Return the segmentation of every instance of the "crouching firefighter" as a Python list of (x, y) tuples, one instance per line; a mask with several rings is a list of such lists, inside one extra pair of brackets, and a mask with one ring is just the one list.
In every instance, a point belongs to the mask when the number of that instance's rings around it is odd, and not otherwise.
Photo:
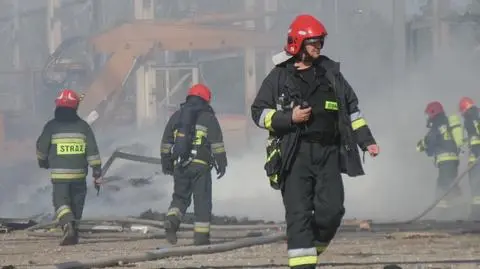
[(210, 244), (210, 225), (212, 210), (212, 189), (211, 168), (216, 167), (218, 179), (224, 176), (227, 165), (227, 159), (223, 139), (223, 135), (218, 121), (212, 108), (209, 104), (211, 99), (211, 92), (207, 87), (201, 84), (196, 84), (190, 88), (185, 102), (170, 118), (165, 128), (162, 140), (161, 149), (162, 169), (164, 174), (173, 175), (174, 179), (174, 188), (171, 203), (165, 221), (165, 227), (167, 239), (171, 244), (176, 244), (177, 240), (176, 232), (178, 231), (182, 218), (191, 203), (191, 197), (193, 193), (195, 219), (194, 228), (194, 245), (201, 245)]
[[(457, 176), (458, 172), (460, 147), (463, 145), (463, 131), (461, 126), (461, 122), (459, 117), (455, 115), (448, 117), (447, 116), (441, 103), (435, 101), (427, 104), (425, 111), (427, 118), (427, 125), (428, 131), (424, 138), (417, 143), (417, 152), (425, 152), (427, 156), (434, 158), (434, 164), (438, 169), (437, 187), (436, 196), (444, 194)], [(448, 196), (437, 205), (437, 208), (442, 210), (450, 208), (454, 199), (462, 194), (458, 185)]]
[(77, 110), (80, 100), (79, 94), (69, 89), (63, 89), (55, 100), (56, 107), (53, 119), (47, 122), (36, 142), (38, 163), (40, 167), (51, 171), (51, 181), (53, 185), (53, 204), (56, 214), (56, 219), (63, 230), (63, 236), (60, 245), (72, 245), (78, 243), (78, 234), (76, 220), (80, 220), (82, 217), (87, 189), (86, 179), (88, 172), (88, 166), (92, 167), (95, 186), (100, 185), (101, 171), (101, 159), (94, 134), (88, 123), (81, 119), (77, 114)]
[(469, 151), (469, 166), (475, 165), (469, 172), (471, 196), (472, 196), (470, 219), (478, 221), (480, 218), (480, 166), (478, 163), (478, 159), (480, 156), (480, 120), (479, 109), (472, 99), (464, 96), (459, 103), (459, 110), (463, 117), (464, 121), (464, 127), (466, 131)]
[(252, 118), (256, 125), (269, 131), (265, 169), (272, 187), (281, 191), (286, 212), (288, 255), (290, 268), (315, 268), (320, 254), (325, 250), (335, 235), (345, 213), (344, 202), (344, 190), (341, 173), (346, 173), (352, 177), (364, 175), (363, 169), (357, 143), (364, 152), (368, 151), (373, 157), (379, 153), (379, 148), (358, 106), (357, 96), (340, 71), (338, 63), (319, 53), (323, 47), (327, 32), (323, 24), (311, 15), (298, 15), (291, 24), (287, 37), (287, 44), (283, 52), (273, 57), (275, 66), (264, 80), (251, 107)]

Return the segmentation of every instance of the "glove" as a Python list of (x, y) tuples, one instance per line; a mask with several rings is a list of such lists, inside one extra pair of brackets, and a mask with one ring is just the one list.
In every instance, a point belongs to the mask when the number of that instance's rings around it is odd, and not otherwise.
[(379, 146), (376, 144), (372, 144), (367, 147), (367, 151), (368, 151), (371, 157), (376, 157), (379, 153)]
[(49, 165), (48, 160), (44, 160), (38, 159), (38, 166), (41, 168), (45, 169), (49, 169)]
[(416, 149), (418, 152), (422, 152), (426, 150), (425, 149), (424, 140), (422, 139), (419, 141), (418, 142), (416, 148)]
[(96, 178), (97, 179), (102, 177), (102, 169), (99, 167), (96, 167), (92, 168), (93, 172), (92, 174), (93, 178)]
[(223, 177), (225, 175), (226, 171), (226, 167), (224, 166), (219, 166), (217, 172), (217, 179), (219, 179)]
[(161, 160), (162, 166), (162, 170), (163, 174), (168, 175), (173, 175), (174, 169), (174, 162), (169, 158), (162, 158)]
[(99, 167), (95, 167), (94, 166), (92, 175), (94, 180), (95, 181), (93, 181), (95, 189), (97, 190), (97, 196), (99, 195), (100, 187), (102, 183), (102, 169)]

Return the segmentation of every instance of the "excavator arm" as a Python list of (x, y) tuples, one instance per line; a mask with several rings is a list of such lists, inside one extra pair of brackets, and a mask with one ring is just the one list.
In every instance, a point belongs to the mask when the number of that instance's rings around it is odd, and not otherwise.
[[(135, 68), (138, 59), (142, 59), (154, 49), (173, 51), (209, 50), (255, 47), (270, 48), (275, 45), (275, 39), (264, 33), (232, 28), (208, 26), (185, 22), (180, 23), (151, 21), (136, 21), (131, 23), (126, 23), (96, 36), (88, 40), (96, 52), (110, 55), (108, 61), (90, 85), (82, 93), (83, 98), (79, 108), (79, 115), (91, 124), (100, 116), (103, 105), (122, 90), (125, 82)], [(53, 54), (47, 66), (55, 64), (56, 60), (61, 55), (57, 52)], [(79, 38), (64, 43), (63, 47), (70, 45)], [(56, 84), (65, 84), (65, 80)], [(64, 50), (59, 47), (59, 52)]]
[(81, 103), (78, 112), (81, 117), (87, 120), (91, 124), (98, 118), (100, 114), (98, 110), (100, 104), (109, 100), (112, 96), (123, 88), (123, 85), (130, 74), (135, 67), (136, 59), (147, 54), (154, 46), (154, 41), (147, 41), (145, 42), (136, 42), (133, 44), (126, 44), (120, 47), (117, 51), (113, 52), (102, 70), (90, 86), (85, 92)]

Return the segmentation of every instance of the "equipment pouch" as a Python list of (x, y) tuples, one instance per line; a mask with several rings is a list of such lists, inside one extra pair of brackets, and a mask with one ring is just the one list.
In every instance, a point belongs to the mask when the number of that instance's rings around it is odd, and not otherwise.
[(273, 189), (279, 190), (281, 187), (281, 182), (280, 178), (282, 161), (280, 149), (281, 142), (280, 138), (272, 137), (267, 140), (266, 153), (266, 160), (264, 168), (268, 177), (270, 181), (270, 184)]

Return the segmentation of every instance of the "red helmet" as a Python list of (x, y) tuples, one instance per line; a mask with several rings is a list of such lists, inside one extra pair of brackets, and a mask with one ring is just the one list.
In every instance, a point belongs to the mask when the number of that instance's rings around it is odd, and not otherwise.
[(327, 33), (326, 29), (322, 23), (314, 17), (307, 14), (303, 14), (296, 17), (291, 24), (288, 31), (287, 44), (284, 49), (288, 53), (292, 55), (298, 54), (302, 47), (304, 41), (308, 39), (317, 38), (321, 38), (326, 37)]
[(211, 93), (210, 89), (206, 86), (202, 84), (194, 84), (189, 90), (187, 96), (198, 96), (205, 100), (205, 101), (210, 102), (211, 100)]
[(459, 110), (461, 114), (463, 114), (473, 106), (475, 105), (475, 103), (471, 98), (467, 97), (462, 97), (459, 103)]
[(63, 89), (56, 98), (55, 103), (57, 107), (61, 107), (76, 108), (78, 107), (80, 100), (80, 96), (74, 91), (70, 89)]
[(428, 116), (431, 119), (435, 117), (437, 115), (444, 112), (444, 111), (443, 107), (441, 103), (437, 101), (432, 102), (428, 103), (425, 109), (425, 112)]

